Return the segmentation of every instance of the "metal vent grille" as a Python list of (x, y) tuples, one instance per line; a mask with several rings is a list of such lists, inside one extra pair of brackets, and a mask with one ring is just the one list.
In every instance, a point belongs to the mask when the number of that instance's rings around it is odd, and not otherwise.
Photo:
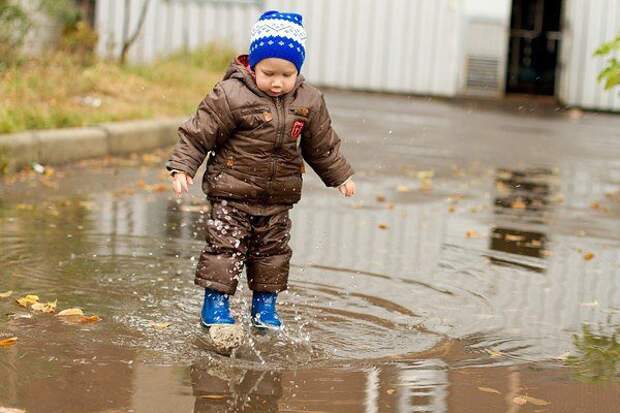
[(483, 56), (470, 56), (467, 57), (467, 80), (466, 85), (467, 89), (472, 89), (478, 91), (487, 91), (491, 93), (496, 93), (499, 87), (499, 59), (493, 57)]

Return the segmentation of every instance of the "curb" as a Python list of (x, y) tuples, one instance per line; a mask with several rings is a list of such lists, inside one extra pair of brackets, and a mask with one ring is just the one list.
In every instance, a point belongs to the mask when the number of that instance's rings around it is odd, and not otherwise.
[(178, 138), (176, 132), (178, 126), (187, 118), (164, 118), (162, 119), (128, 121), (124, 122), (106, 123), (91, 127), (70, 128), (22, 132), (13, 134), (0, 134), (0, 174), (4, 168), (6, 173), (13, 173), (34, 162), (40, 163), (44, 165), (64, 163), (109, 155), (120, 155), (149, 150), (175, 144)]

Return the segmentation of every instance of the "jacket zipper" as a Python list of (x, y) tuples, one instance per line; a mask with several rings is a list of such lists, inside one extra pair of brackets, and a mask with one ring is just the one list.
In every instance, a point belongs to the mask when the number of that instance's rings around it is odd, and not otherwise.
[[(282, 143), (282, 138), (284, 126), (283, 126), (285, 121), (284, 116), (283, 110), (281, 110), (283, 105), (280, 97), (275, 97), (275, 102), (277, 118), (277, 123), (278, 127), (276, 131), (276, 141), (274, 146), (274, 150), (280, 148)], [(272, 158), (271, 173), (270, 182), (275, 178), (277, 166), (276, 164), (277, 162), (275, 158)]]

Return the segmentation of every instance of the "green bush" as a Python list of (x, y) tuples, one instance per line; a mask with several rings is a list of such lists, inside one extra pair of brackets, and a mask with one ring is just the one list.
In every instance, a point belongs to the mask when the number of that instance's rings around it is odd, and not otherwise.
[(8, 0), (0, 0), (0, 71), (7, 66), (14, 63), (18, 56), (17, 52), (23, 43), (25, 37), (31, 26), (31, 21), (23, 9), (18, 5), (14, 4)]

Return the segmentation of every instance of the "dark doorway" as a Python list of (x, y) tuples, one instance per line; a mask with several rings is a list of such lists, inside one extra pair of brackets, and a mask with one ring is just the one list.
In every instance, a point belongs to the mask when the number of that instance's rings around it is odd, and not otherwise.
[(513, 0), (511, 18), (511, 25), (507, 72), (507, 78), (506, 93), (521, 93), (541, 95), (554, 95), (555, 91), (556, 75), (560, 37), (561, 12), (562, 0)]

